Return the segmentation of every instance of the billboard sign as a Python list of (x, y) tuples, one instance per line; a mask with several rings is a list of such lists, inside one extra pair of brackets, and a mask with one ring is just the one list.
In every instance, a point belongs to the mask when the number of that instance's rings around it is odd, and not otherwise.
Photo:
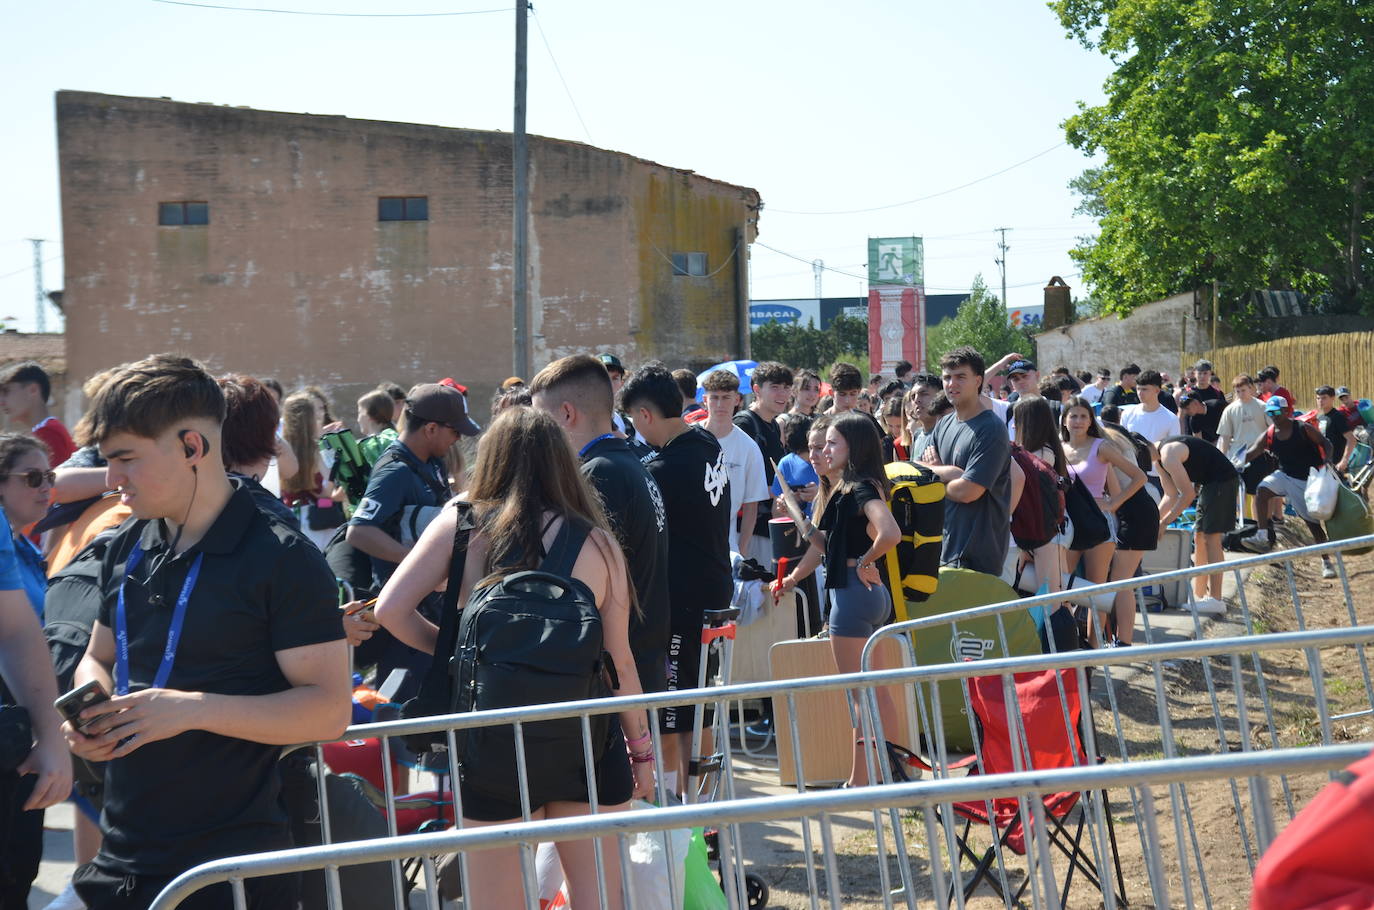
[(750, 308), (750, 320), (751, 328), (757, 328), (771, 321), (784, 325), (795, 325), (806, 326), (809, 319), (816, 328), (822, 328), (821, 302), (817, 299), (795, 299), (751, 301)]
[(868, 242), (868, 309), (870, 370), (891, 373), (897, 361), (906, 360), (918, 366), (924, 362), (924, 333), (923, 241), (917, 237), (870, 238)]
[(1043, 325), (1043, 315), (1044, 309), (1043, 305), (1035, 305), (1008, 310), (1009, 323), (1012, 328), (1024, 328), (1039, 332)]

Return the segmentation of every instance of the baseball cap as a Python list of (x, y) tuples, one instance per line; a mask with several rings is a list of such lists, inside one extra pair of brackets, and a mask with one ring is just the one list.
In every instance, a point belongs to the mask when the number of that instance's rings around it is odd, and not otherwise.
[(1351, 394), (1348, 387), (1338, 387), (1335, 391), (1336, 397), (1343, 397), (1348, 396)]
[(442, 379), (437, 383), (454, 389), (464, 396), (468, 395), (468, 388), (449, 377), (446, 377)]
[(1177, 404), (1181, 407), (1186, 405), (1198, 399), (1196, 395), (1193, 391), (1186, 391), (1177, 397)]
[(525, 381), (521, 377), (515, 376), (510, 376), (501, 383), (500, 389), (504, 391), (517, 386), (521, 386), (525, 385)]
[(1031, 361), (1023, 359), (1015, 361), (1008, 367), (1007, 374), (1009, 376), (1019, 373), (1025, 373), (1033, 371), (1037, 369), (1035, 364)]
[(601, 353), (599, 358), (608, 371), (615, 370), (623, 374), (625, 370), (621, 361), (616, 355), (609, 353)]
[(1265, 410), (1266, 414), (1281, 413), (1288, 407), (1288, 402), (1283, 396), (1275, 395), (1269, 398), (1265, 405)]
[(468, 415), (466, 399), (454, 386), (438, 383), (427, 383), (414, 386), (406, 396), (405, 409), (422, 420), (438, 423), (466, 436), (477, 436), (482, 429)]

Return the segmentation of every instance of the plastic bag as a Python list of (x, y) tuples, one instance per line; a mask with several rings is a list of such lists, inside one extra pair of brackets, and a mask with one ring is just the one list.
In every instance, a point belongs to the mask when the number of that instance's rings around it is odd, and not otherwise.
[[(642, 910), (680, 910), (684, 907), (685, 889), (685, 870), (693, 833), (690, 829), (677, 829), (668, 831), (639, 832), (629, 844), (629, 866), (630, 887), (634, 894), (636, 906)], [(671, 893), (668, 866), (670, 862), (674, 865)], [(637, 803), (633, 808), (653, 808), (649, 803)]]
[(1331, 518), (1335, 511), (1337, 500), (1339, 481), (1333, 469), (1328, 464), (1311, 469), (1306, 484), (1304, 499), (1305, 506), (1312, 520), (1321, 522)]
[(719, 881), (711, 870), (708, 860), (707, 850), (702, 829), (697, 827), (692, 832), (689, 850), (686, 858), (684, 880), (685, 887), (683, 905), (684, 910), (727, 910), (728, 904)]

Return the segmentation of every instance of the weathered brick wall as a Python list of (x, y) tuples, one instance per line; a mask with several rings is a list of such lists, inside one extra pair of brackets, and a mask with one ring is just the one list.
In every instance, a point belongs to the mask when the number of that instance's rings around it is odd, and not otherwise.
[[(1193, 319), (1193, 294), (1189, 292), (1141, 306), (1128, 317), (1107, 316), (1076, 323), (1036, 335), (1037, 366), (1047, 372), (1062, 364), (1073, 370), (1108, 368), (1116, 375), (1122, 367), (1133, 362), (1145, 369), (1155, 369), (1176, 378), (1180, 375), (1181, 351), (1185, 352), (1182, 359), (1190, 359), (1190, 353), (1210, 348), (1210, 321)], [(1219, 333), (1220, 344), (1230, 343), (1232, 336), (1228, 330)]]
[[(473, 410), (481, 420), (492, 389), (511, 372), (511, 137), (506, 134), (62, 91), (57, 101), (65, 253), (69, 383), (75, 387), (95, 370), (164, 350), (181, 350), (206, 361), (213, 370), (276, 377), (289, 389), (312, 382), (328, 390), (341, 416), (353, 417), (353, 399), (383, 379), (408, 384), (450, 376), (472, 387)], [(531, 138), (531, 255), (535, 366), (574, 350), (614, 350), (629, 364), (653, 357), (691, 366), (739, 356), (737, 322), (748, 317), (736, 261), (729, 261), (737, 231), (757, 216), (758, 193), (625, 155), (569, 142)], [(428, 222), (378, 222), (378, 196), (428, 196)], [(158, 202), (184, 200), (210, 202), (208, 226), (159, 227)], [(676, 278), (661, 252), (708, 252), (710, 268), (726, 267), (709, 278)]]

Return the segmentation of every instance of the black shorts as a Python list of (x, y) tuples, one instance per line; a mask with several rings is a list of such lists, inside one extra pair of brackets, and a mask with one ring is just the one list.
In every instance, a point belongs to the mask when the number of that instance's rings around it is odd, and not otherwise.
[[(699, 620), (694, 627), (690, 621), (674, 625), (670, 637), (666, 663), (666, 679), (665, 692), (698, 688), (700, 676), (701, 634), (703, 622)], [(660, 733), (692, 733), (695, 712), (695, 705), (665, 707), (659, 714)]]
[(1277, 461), (1270, 452), (1264, 452), (1261, 456), (1247, 464), (1240, 475), (1247, 494), (1254, 495), (1258, 492), (1259, 485), (1267, 476), (1277, 470)]
[[(78, 867), (72, 877), (72, 884), (77, 894), (89, 910), (145, 910), (176, 875), (130, 875), (115, 867), (104, 865), (101, 856)], [(299, 877), (295, 873), (245, 879), (245, 893), (249, 910), (294, 910), (300, 900)], [(194, 892), (177, 906), (189, 910), (232, 910), (234, 903), (229, 883), (218, 883)]]
[(1215, 534), (1223, 534), (1235, 530), (1237, 523), (1237, 505), (1241, 480), (1239, 476), (1232, 476), (1223, 481), (1210, 481), (1201, 484), (1198, 493), (1197, 504), (1198, 510), (1194, 533)]
[[(627, 752), (618, 717), (611, 716), (605, 750), (595, 765), (598, 806), (612, 806), (630, 802), (634, 785)], [(473, 787), (465, 781), (461, 784), (462, 816), (473, 821), (490, 822), (522, 819), (522, 806), (488, 794)], [(562, 794), (531, 793), (530, 809), (532, 813), (550, 802), (559, 801), (586, 803), (590, 801), (590, 794), (582, 774), (583, 786), (578, 792)], [(585, 762), (583, 750), (580, 746), (577, 750), (577, 760)]]
[(1154, 551), (1158, 545), (1159, 524), (1160, 516), (1158, 508), (1149, 493), (1142, 487), (1119, 507), (1116, 512), (1117, 534), (1117, 549), (1127, 551)]

